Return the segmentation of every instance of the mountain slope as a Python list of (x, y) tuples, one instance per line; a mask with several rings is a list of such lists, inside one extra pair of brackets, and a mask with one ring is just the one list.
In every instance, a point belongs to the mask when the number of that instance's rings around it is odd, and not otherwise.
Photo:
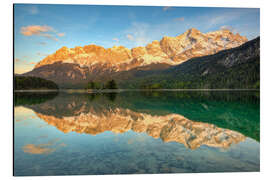
[[(129, 77), (129, 81), (122, 82), (122, 86), (128, 88), (138, 88), (142, 87), (147, 88), (151, 88), (151, 85), (159, 83), (162, 88), (259, 88), (260, 72), (260, 39), (259, 37), (238, 47), (222, 51), (216, 54), (207, 56), (194, 58), (179, 65), (171, 67), (165, 70), (159, 71), (146, 76), (141, 77), (137, 76), (133, 77)], [(125, 77), (130, 73), (126, 72), (118, 73), (115, 78)], [(145, 72), (135, 72), (141, 74)]]

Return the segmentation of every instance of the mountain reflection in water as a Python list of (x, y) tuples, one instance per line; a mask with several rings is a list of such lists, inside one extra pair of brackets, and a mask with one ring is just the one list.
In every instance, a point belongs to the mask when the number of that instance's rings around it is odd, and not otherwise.
[[(46, 122), (50, 125), (54, 126), (59, 130), (65, 133), (71, 132), (84, 133), (94, 135), (108, 131), (116, 133), (123, 133), (131, 130), (138, 133), (145, 132), (154, 138), (160, 138), (165, 142), (170, 142), (172, 141), (184, 144), (187, 147), (191, 149), (195, 149), (203, 145), (214, 147), (228, 148), (232, 143), (237, 144), (245, 139), (245, 135), (230, 129), (222, 128), (210, 123), (192, 121), (180, 114), (170, 113), (169, 109), (163, 108), (163, 111), (158, 112), (150, 105), (145, 108), (132, 110), (126, 107), (134, 107), (133, 101), (130, 100), (128, 93), (119, 97), (117, 102), (115, 101), (117, 97), (117, 93), (106, 93), (104, 94), (61, 94), (52, 100), (50, 95), (48, 101), (40, 104), (26, 105), (25, 106), (34, 110), (38, 117)], [(184, 92), (181, 92), (182, 97), (179, 98), (179, 92), (174, 95), (178, 95), (178, 99), (183, 100), (183, 104), (187, 103), (186, 99), (191, 99), (197, 96), (200, 97), (197, 103), (201, 104), (201, 108), (208, 110), (212, 108), (207, 102), (202, 103), (200, 99), (207, 97), (207, 94), (197, 94)], [(167, 103), (169, 107), (171, 105), (169, 100), (173, 97), (166, 97), (159, 94), (163, 92), (144, 92), (140, 95), (145, 98), (151, 98), (155, 97), (168, 98), (159, 101)], [(233, 99), (228, 98), (228, 96), (223, 96), (221, 92), (217, 98), (222, 98), (228, 101), (235, 100), (238, 96), (231, 96)], [(208, 96), (213, 98), (212, 94)]]
[(93, 93), (64, 91), (57, 93), (15, 93), (15, 130), (14, 155), (15, 175), (53, 175), (76, 174), (110, 174), (143, 173), (218, 172), (259, 171), (259, 147), (260, 133), (259, 92), (202, 92), (130, 91), (115, 93)]
[[(161, 116), (154, 116), (144, 113), (140, 113), (134, 112), (128, 109), (122, 109), (118, 108), (114, 109), (103, 109), (102, 112), (98, 112), (91, 108), (88, 113), (83, 113), (85, 106), (83, 106), (81, 110), (75, 112), (83, 112), (79, 114), (80, 115), (67, 117), (58, 118), (54, 116), (45, 115), (37, 112), (38, 117), (46, 122), (50, 125), (54, 126), (59, 130), (65, 133), (73, 131), (79, 133), (84, 133), (94, 135), (107, 131), (111, 131), (115, 133), (123, 133), (131, 130), (138, 133), (145, 132), (150, 136), (156, 138), (160, 138), (165, 142), (169, 142), (173, 141), (184, 144), (187, 147), (194, 150), (204, 144), (210, 146), (215, 147), (228, 148), (233, 143), (237, 143), (244, 140), (245, 136), (237, 132), (226, 129), (219, 128), (211, 124), (192, 121), (178, 114), (172, 114)], [(72, 107), (73, 101), (68, 107)]]

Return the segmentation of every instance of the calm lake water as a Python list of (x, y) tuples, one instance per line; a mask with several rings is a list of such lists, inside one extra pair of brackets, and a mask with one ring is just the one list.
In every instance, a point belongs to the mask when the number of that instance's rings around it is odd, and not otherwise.
[(174, 92), (158, 91), (130, 91), (132, 92), (106, 93), (51, 92), (47, 93), (15, 93), (14, 124), (14, 176), (62, 175), (119, 174), (165, 173), (229, 172), (260, 171), (260, 109), (259, 92), (234, 91), (230, 92), (212, 91), (178, 91)]

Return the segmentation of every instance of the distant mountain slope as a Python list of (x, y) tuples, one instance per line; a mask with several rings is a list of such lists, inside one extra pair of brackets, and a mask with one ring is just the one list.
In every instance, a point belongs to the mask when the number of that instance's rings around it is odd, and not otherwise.
[[(151, 85), (158, 83), (163, 88), (259, 88), (260, 72), (260, 39), (259, 37), (238, 47), (222, 51), (216, 54), (207, 56), (194, 58), (179, 65), (171, 67), (165, 70), (159, 71), (143, 77), (138, 76), (134, 77), (129, 77), (129, 81), (122, 82), (121, 85), (126, 88), (130, 87), (132, 88), (137, 87), (151, 88)], [(129, 72), (123, 72), (116, 75), (116, 78), (125, 77), (129, 75)], [(137, 70), (136, 74), (143, 74), (143, 71), (139, 72)]]

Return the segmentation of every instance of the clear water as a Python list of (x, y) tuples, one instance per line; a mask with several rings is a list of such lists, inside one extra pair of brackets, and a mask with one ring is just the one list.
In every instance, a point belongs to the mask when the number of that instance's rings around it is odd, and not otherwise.
[(113, 174), (168, 173), (225, 172), (247, 172), (260, 170), (260, 149), (259, 145), (260, 137), (260, 119), (259, 92), (201, 92), (197, 91), (193, 92), (139, 91), (116, 93), (78, 93), (74, 92), (44, 93), (15, 93), (14, 122), (14, 176), (64, 175)]

